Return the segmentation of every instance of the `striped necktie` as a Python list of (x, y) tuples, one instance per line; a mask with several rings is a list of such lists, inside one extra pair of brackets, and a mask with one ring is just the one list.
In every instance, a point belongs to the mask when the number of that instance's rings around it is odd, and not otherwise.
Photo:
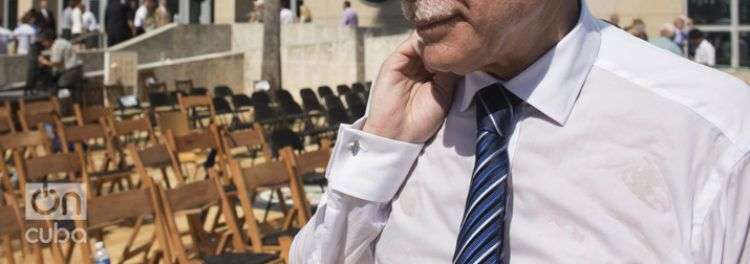
[(481, 90), (474, 98), (477, 115), (476, 161), (464, 213), (453, 259), (453, 263), (460, 264), (489, 263), (504, 263), (507, 259), (507, 253), (505, 249), (505, 226), (510, 215), (506, 213), (509, 203), (511, 187), (509, 183), (510, 172), (507, 145), (515, 123), (514, 114), (514, 107), (520, 105), (521, 100), (500, 85), (496, 84)]

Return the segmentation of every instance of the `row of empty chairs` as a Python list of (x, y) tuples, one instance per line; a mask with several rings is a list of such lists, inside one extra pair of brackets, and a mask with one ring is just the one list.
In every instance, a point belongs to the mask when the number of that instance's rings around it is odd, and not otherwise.
[[(19, 101), (20, 108), (15, 112), (7, 102), (0, 110), (0, 150), (4, 157), (0, 171), (0, 184), (3, 193), (0, 205), (0, 250), (3, 260), (14, 264), (14, 252), (21, 252), (22, 262), (52, 259), (52, 263), (90, 262), (93, 252), (90, 241), (79, 245), (31, 244), (19, 237), (29, 228), (57, 224), (86, 229), (93, 239), (109, 242), (105, 230), (112, 228), (131, 230), (123, 252), (109, 252), (122, 260), (142, 258), (142, 262), (187, 263), (197, 260), (207, 263), (277, 263), (284, 262), (292, 235), (311, 217), (313, 207), (307, 199), (304, 184), (325, 185), (323, 171), (330, 156), (331, 141), (322, 138), (316, 149), (296, 143), (284, 142), (279, 135), (294, 134), (288, 127), (268, 132), (263, 124), (255, 121), (250, 128), (232, 129), (215, 118), (218, 112), (211, 105), (215, 96), (177, 94), (178, 110), (153, 113), (148, 109), (126, 119), (114, 114), (115, 110), (104, 106), (74, 107), (74, 116), (71, 121), (63, 122), (59, 104), (55, 98), (36, 102)], [(28, 182), (78, 182), (87, 185), (88, 220), (66, 223), (49, 220), (37, 222), (21, 219), (25, 186)], [(282, 217), (272, 221), (256, 216), (258, 194), (264, 192), (276, 196)], [(209, 105), (207, 122), (192, 122), (195, 113), (189, 108), (200, 108)], [(187, 219), (189, 229), (184, 230), (178, 219)], [(41, 256), (44, 248), (52, 258)], [(146, 236), (146, 243), (135, 245)], [(287, 204), (286, 197), (291, 197), (291, 205)], [(152, 232), (143, 231), (148, 226)]]

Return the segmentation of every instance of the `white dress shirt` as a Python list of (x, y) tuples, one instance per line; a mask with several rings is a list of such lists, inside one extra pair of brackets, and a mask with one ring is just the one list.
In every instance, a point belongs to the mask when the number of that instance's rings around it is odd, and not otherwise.
[(145, 5), (141, 5), (136, 11), (136, 12), (134, 16), (134, 22), (133, 22), (135, 27), (144, 27), (145, 21), (148, 14), (148, 11)]
[(79, 34), (83, 33), (83, 13), (82, 13), (80, 8), (76, 7), (71, 12), (71, 33), (74, 34)]
[(95, 15), (90, 11), (87, 10), (83, 15), (83, 26), (87, 31), (92, 32), (98, 30), (98, 26)]
[(458, 85), (453, 105), (443, 126), (432, 140), (424, 145), (400, 142), (365, 133), (360, 130), (364, 120), (342, 127), (327, 171), (331, 189), (322, 197), (316, 214), (296, 237), (291, 254), (292, 263), (423, 263), (438, 264), (451, 262), (475, 162), (476, 120), (472, 97), (483, 87), (499, 82), (524, 101), (519, 122), (510, 142), (512, 197), (509, 247), (511, 263), (750, 263), (746, 247), (750, 212), (750, 87), (725, 73), (694, 63), (642, 41), (615, 27), (594, 18), (583, 3), (579, 23), (560, 43), (517, 77), (504, 82), (480, 72), (470, 74)]
[(694, 62), (709, 66), (715, 66), (716, 62), (715, 60), (716, 52), (714, 47), (711, 43), (706, 40), (703, 40), (696, 49), (695, 53)]

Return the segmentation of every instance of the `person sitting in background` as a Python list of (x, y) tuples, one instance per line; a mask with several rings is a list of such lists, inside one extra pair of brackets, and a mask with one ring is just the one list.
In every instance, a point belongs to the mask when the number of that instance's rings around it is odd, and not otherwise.
[(25, 55), (29, 53), (30, 47), (34, 41), (37, 31), (32, 25), (34, 22), (34, 18), (33, 13), (27, 12), (21, 19), (19, 24), (13, 32), (13, 37), (15, 40), (15, 46), (16, 54), (21, 55)]
[[(0, 55), (4, 55), (8, 54), (8, 45), (10, 41), (12, 38), (12, 32), (6, 28), (1, 25), (0, 26)], [(2, 17), (0, 17), (0, 21), (4, 21)]]
[(695, 54), (692, 59), (694, 62), (708, 66), (712, 67), (716, 65), (716, 53), (715, 48), (710, 42), (705, 39), (705, 34), (701, 30), (697, 29), (692, 29), (688, 35), (688, 39), (691, 46), (695, 47)]
[(634, 19), (631, 25), (627, 27), (626, 26), (626, 31), (639, 38), (645, 41), (648, 41), (648, 36), (646, 32), (646, 27), (645, 23), (642, 19), (638, 18), (637, 18), (635, 19)]
[(656, 46), (669, 51), (679, 56), (683, 56), (682, 49), (676, 44), (672, 40), (675, 34), (675, 30), (673, 25), (669, 23), (662, 25), (660, 32), (660, 36), (655, 38), (650, 41), (650, 43)]
[(58, 88), (65, 88), (69, 89), (73, 103), (81, 103), (83, 72), (80, 61), (70, 42), (62, 38), (57, 38), (55, 32), (51, 31), (44, 31), (39, 36), (39, 43), (46, 49), (50, 50), (50, 54), (49, 59), (44, 56), (39, 56), (38, 60), (40, 64), (52, 68), (56, 77)]
[(296, 21), (296, 15), (289, 8), (289, 1), (287, 0), (282, 0), (281, 4), (282, 8), (280, 12), (280, 20), (281, 24), (288, 24), (295, 23)]
[(171, 15), (167, 7), (167, 1), (165, 0), (160, 0), (157, 9), (156, 8), (157, 27), (161, 27), (171, 23)]
[(342, 17), (342, 25), (348, 27), (356, 28), (359, 26), (358, 21), (358, 14), (353, 9), (351, 6), (351, 2), (349, 1), (344, 1), (343, 5), (344, 9)]

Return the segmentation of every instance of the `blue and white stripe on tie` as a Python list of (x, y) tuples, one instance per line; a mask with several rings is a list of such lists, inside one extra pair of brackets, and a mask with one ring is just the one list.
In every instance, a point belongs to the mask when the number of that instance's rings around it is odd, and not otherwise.
[(457, 264), (494, 263), (503, 263), (507, 257), (504, 251), (505, 224), (510, 188), (507, 180), (510, 175), (507, 143), (515, 122), (514, 109), (521, 101), (498, 84), (482, 89), (475, 97), (475, 103), (477, 111), (478, 130), (477, 135), (476, 162), (466, 203), (464, 216), (456, 246), (453, 262)]

